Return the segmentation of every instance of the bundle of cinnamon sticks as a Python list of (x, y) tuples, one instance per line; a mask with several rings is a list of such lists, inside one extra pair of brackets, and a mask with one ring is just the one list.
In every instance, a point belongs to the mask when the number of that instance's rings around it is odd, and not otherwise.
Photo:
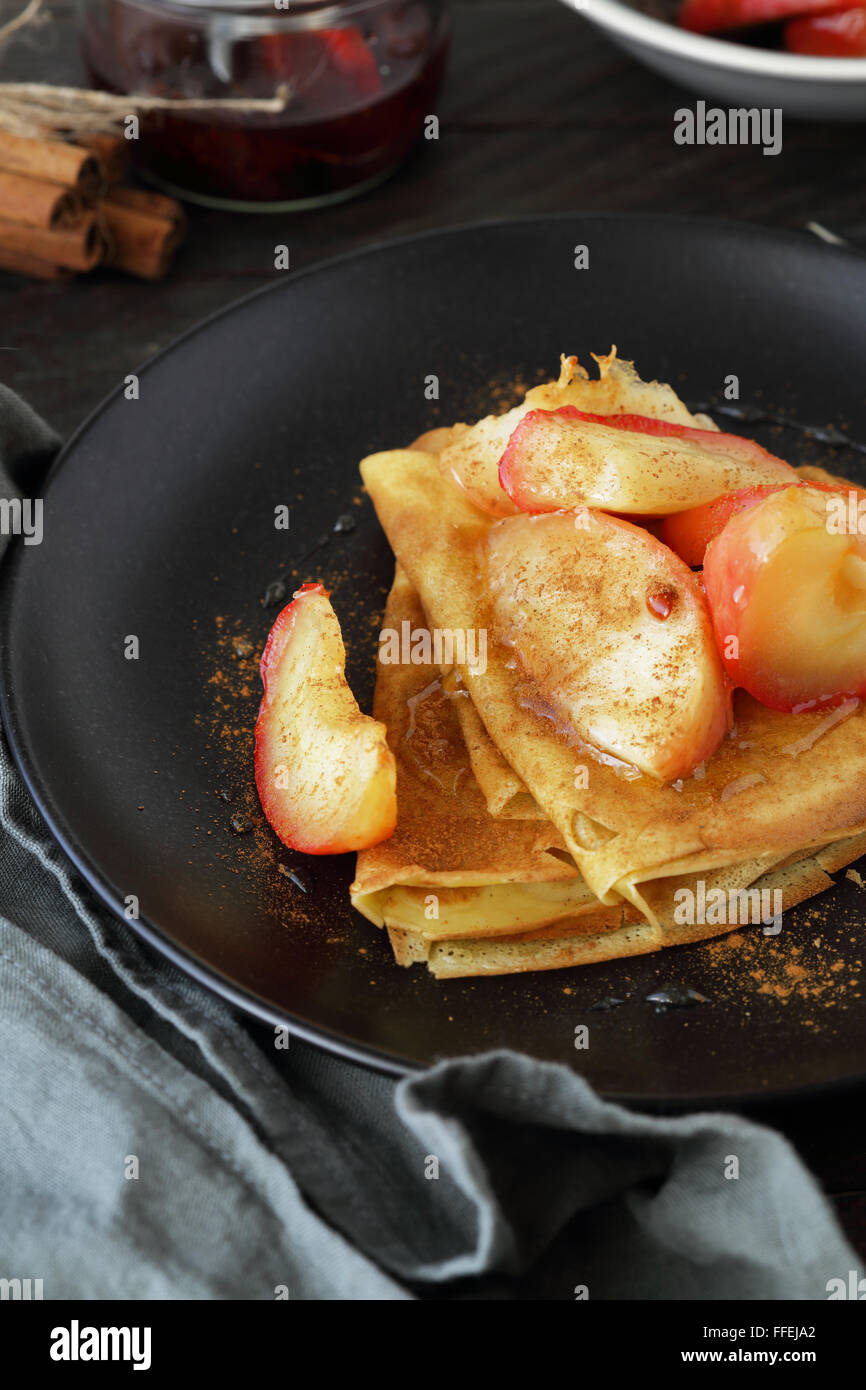
[(61, 140), (19, 137), (0, 129), (0, 268), (48, 281), (62, 279), (104, 264), (150, 280), (164, 276), (186, 229), (182, 206), (172, 198), (120, 183), (126, 168), (127, 141), (117, 135), (89, 135), (72, 144)]

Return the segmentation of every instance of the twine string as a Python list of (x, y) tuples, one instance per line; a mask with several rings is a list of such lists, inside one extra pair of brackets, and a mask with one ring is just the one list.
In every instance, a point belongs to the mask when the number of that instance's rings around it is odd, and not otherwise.
[(27, 4), (21, 12), (11, 20), (0, 26), (0, 48), (16, 32), (20, 29), (34, 26), (45, 22), (49, 17), (45, 14), (41, 13), (43, 0), (28, 0)]
[[(282, 83), (271, 98), (169, 98), (138, 94), (125, 95), (55, 84), (0, 82), (0, 127), (13, 135), (41, 138), (48, 136), (72, 138), (76, 135), (120, 132), (128, 118), (152, 111), (279, 114), (286, 109), (292, 94), (291, 83)], [(50, 17), (43, 9), (44, 0), (29, 0), (23, 11), (0, 27), (0, 49), (19, 30), (46, 22)]]

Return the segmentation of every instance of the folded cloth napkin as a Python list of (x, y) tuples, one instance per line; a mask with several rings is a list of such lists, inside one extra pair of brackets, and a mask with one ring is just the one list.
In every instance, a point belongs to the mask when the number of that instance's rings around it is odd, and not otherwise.
[[(249, 1024), (147, 947), (104, 908), (52, 841), (1, 741), (0, 746), (0, 1143), (0, 1279), (42, 1279), (44, 1298), (157, 1299), (676, 1298), (827, 1298), (826, 1285), (859, 1263), (816, 1185), (782, 1135), (726, 1113), (652, 1118), (603, 1101), (571, 1070), (506, 1051), (448, 1062), (398, 1082), (326, 1054), (296, 1039), (282, 1052), (269, 1029)], [(55, 446), (49, 430), (10, 393), (0, 390), (0, 497), (32, 486)]]

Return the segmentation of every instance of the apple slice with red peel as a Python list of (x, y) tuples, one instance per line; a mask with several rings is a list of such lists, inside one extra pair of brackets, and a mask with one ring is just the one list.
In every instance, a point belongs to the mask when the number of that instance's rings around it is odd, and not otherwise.
[(737, 436), (634, 415), (606, 416), (591, 415), (567, 405), (552, 411), (533, 411), (523, 417), (515, 429), (501, 459), (499, 473), (502, 488), (520, 510), (534, 513), (585, 506), (618, 514), (667, 515), (701, 505), (727, 492), (761, 483), (797, 481), (793, 468), (752, 441)]
[(677, 21), (681, 27), (695, 33), (710, 34), (770, 23), (800, 15), (818, 13), (838, 8), (840, 0), (684, 0)]
[(661, 527), (661, 539), (689, 565), (696, 568), (702, 565), (707, 546), (722, 530), (731, 516), (756, 504), (773, 493), (784, 489), (787, 484), (764, 484), (722, 495), (703, 505), (665, 517)]
[(866, 535), (844, 528), (849, 504), (843, 493), (803, 485), (779, 491), (732, 517), (706, 550), (703, 577), (718, 648), (730, 679), (766, 705), (786, 712), (833, 705), (846, 697), (866, 695)]
[(361, 713), (345, 678), (345, 652), (338, 620), (322, 584), (305, 584), (276, 618), (259, 665), (265, 691), (255, 729), (255, 779), (265, 817), (281, 840), (291, 848), (310, 854), (336, 854), (369, 847), (391, 836), (396, 826), (396, 769), (383, 724)]
[(685, 776), (714, 752), (730, 724), (730, 694), (713, 637), (709, 615), (695, 576), (665, 545), (632, 523), (587, 509), (508, 518), (493, 526), (486, 536), (486, 564), (496, 636), (513, 648), (529, 681), (526, 702), (589, 745), (664, 782)]
[(514, 429), (526, 414), (536, 409), (549, 410), (568, 405), (606, 417), (630, 413), (690, 425), (703, 424), (703, 418), (691, 415), (670, 386), (662, 382), (642, 380), (633, 363), (617, 358), (615, 346), (609, 354), (594, 357), (599, 369), (598, 379), (591, 379), (574, 357), (561, 357), (560, 379), (531, 388), (522, 402), (503, 415), (486, 417), (471, 426), (461, 426), (459, 436), (441, 450), (438, 462), (442, 474), (462, 489), (477, 508), (496, 516), (513, 515), (517, 509), (499, 484), (499, 462)]
[(788, 22), (784, 31), (784, 46), (789, 52), (810, 56), (862, 58), (866, 56), (866, 6), (857, 6), (846, 9), (839, 9), (829, 13), (795, 18)]
[[(724, 528), (731, 516), (754, 506), (768, 496), (783, 489), (791, 484), (766, 484), (723, 495), (702, 506), (666, 517), (661, 526), (660, 538), (690, 566), (702, 566), (707, 546)], [(866, 492), (843, 482), (826, 482), (822, 480), (809, 480), (808, 485), (819, 490), (844, 495), (848, 490), (866, 505)], [(807, 480), (802, 480), (796, 485), (807, 486)]]

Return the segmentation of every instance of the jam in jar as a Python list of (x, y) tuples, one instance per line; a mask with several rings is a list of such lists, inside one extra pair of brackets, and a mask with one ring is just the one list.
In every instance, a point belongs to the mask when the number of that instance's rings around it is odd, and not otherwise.
[(132, 157), (139, 168), (174, 193), (206, 204), (265, 211), (316, 206), (344, 199), (366, 190), (392, 172), (424, 132), (443, 74), (449, 34), (444, 0), (354, 0), (333, 4), (308, 0), (85, 0), (82, 39), (84, 57), (93, 85), (113, 92), (200, 100), (273, 98), (282, 88), (286, 99), (282, 111), (153, 111), (143, 114)]

